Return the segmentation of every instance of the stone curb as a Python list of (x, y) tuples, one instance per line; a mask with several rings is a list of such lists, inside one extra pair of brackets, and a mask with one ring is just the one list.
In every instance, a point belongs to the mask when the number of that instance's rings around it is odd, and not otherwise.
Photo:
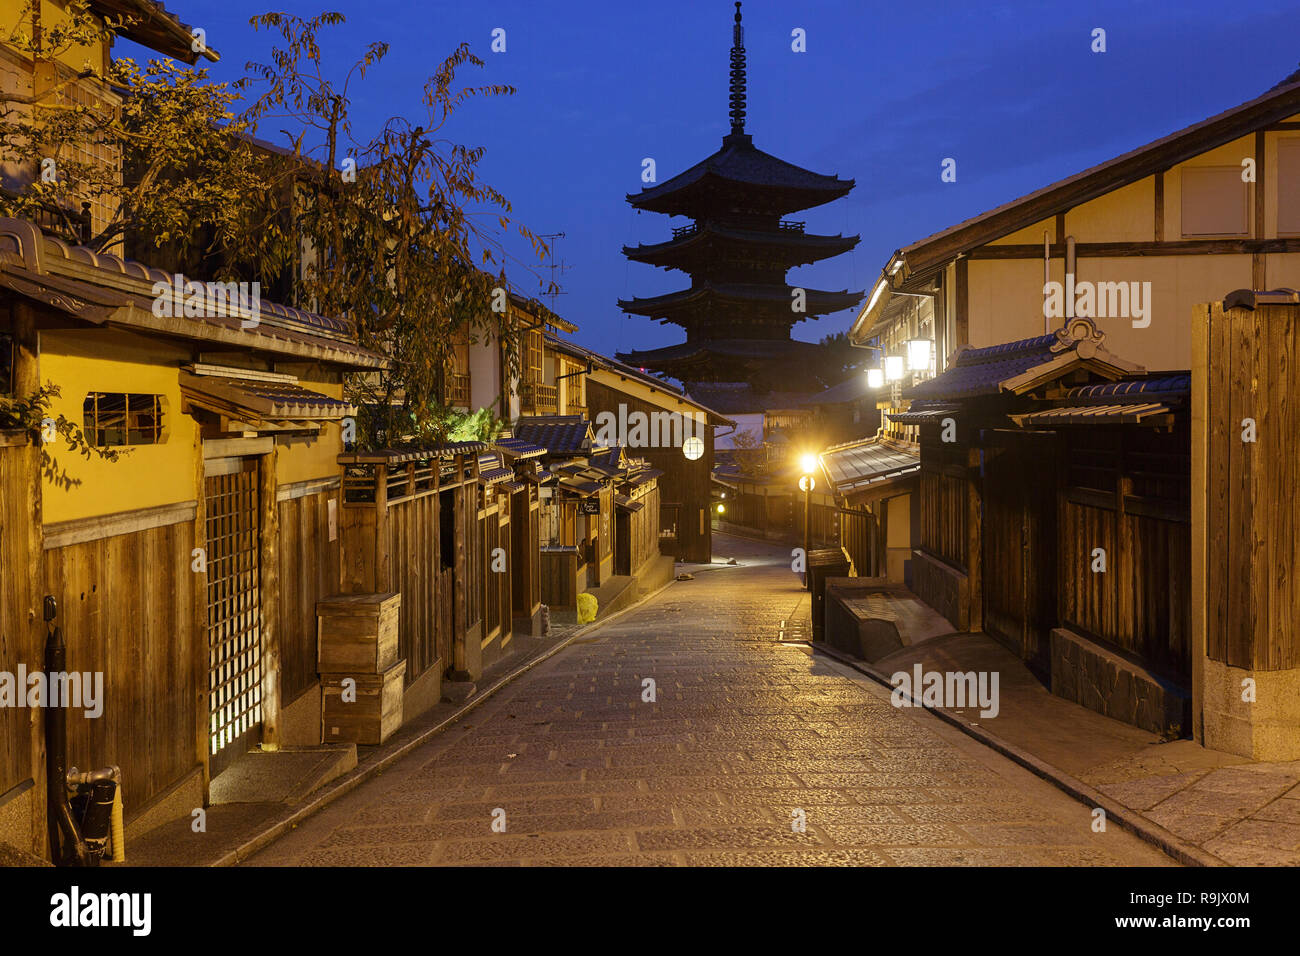
[(498, 679), (486, 689), (474, 696), (462, 708), (410, 740), (396, 746), (382, 757), (342, 778), (309, 802), (266, 828), (206, 866), (215, 867), (233, 866), (248, 859), (307, 819), (396, 763), (452, 724), (458, 721), (501, 688), (558, 653), (576, 640), (609, 624), (655, 597), (676, 582), (672, 579), (606, 618), (580, 627), (557, 644)]
[[(1122, 827), (1184, 865), (1202, 867), (1223, 867), (1229, 864), (1205, 850), (1183, 840), (1138, 812), (1126, 807), (1065, 772), (980, 727), (974, 727), (960, 717), (942, 709), (925, 706), (921, 701), (911, 698), (915, 706), (923, 709), (1050, 783), (1084, 805), (1093, 808), (1101, 807), (1105, 812), (1106, 819), (1116, 821)], [(894, 686), (886, 675), (869, 664), (820, 643), (810, 643), (813, 652), (825, 655), (894, 691)]]

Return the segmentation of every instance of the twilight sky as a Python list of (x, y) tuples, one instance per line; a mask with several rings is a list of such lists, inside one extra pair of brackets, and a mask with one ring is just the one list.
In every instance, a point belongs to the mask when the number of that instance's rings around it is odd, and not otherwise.
[[(858, 182), (848, 197), (802, 214), (811, 232), (861, 234), (854, 252), (791, 273), (792, 283), (827, 289), (869, 289), (892, 250), (919, 238), (1257, 96), (1296, 68), (1300, 56), (1298, 0), (1142, 0), (980, 2), (799, 0), (749, 0), (743, 5), (749, 80), (747, 129), (757, 147), (795, 164)], [(487, 64), (460, 74), (465, 84), (504, 83), (518, 87), (517, 96), (467, 103), (456, 116), (448, 134), (460, 143), (486, 146), (481, 177), (511, 199), (515, 217), (538, 233), (565, 233), (554, 254), (568, 265), (555, 309), (581, 328), (575, 339), (605, 354), (680, 342), (681, 330), (621, 313), (617, 298), (659, 294), (685, 285), (685, 276), (626, 261), (621, 245), (664, 240), (682, 220), (633, 212), (623, 195), (640, 189), (641, 160), (653, 156), (661, 182), (714, 152), (727, 130), (727, 78), (733, 4), (728, 0), (457, 0), (368, 0), (168, 0), (168, 8), (205, 33), (223, 60), (210, 71), (217, 79), (236, 79), (248, 60), (267, 61), (271, 36), (248, 27), (249, 17), (275, 8), (307, 18), (328, 9), (343, 12), (349, 23), (323, 36), (339, 78), (372, 40), (391, 44), (387, 60), (354, 89), (354, 128), (364, 140), (393, 114), (421, 117), (420, 88), (435, 66), (463, 39)], [(848, 327), (851, 311), (796, 325), (795, 336), (809, 341)], [(513, 283), (531, 295), (537, 282), (517, 262), (508, 269)], [(943, 158), (957, 159), (957, 183), (940, 182)], [(791, 52), (791, 30), (803, 28), (808, 52)], [(1092, 30), (1106, 30), (1106, 53), (1091, 53)], [(490, 52), (493, 29), (506, 30), (506, 52)], [(507, 243), (517, 259), (532, 262), (525, 242)], [(141, 56), (131, 43), (118, 44), (118, 55)], [(263, 138), (284, 142), (274, 129), (262, 129)]]

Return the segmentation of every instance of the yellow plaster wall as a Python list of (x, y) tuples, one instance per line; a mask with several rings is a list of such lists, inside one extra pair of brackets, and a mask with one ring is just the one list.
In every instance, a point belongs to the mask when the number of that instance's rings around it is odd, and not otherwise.
[(190, 416), (182, 414), (177, 367), (189, 358), (184, 350), (128, 333), (109, 330), (43, 332), (40, 337), (40, 383), (55, 382), (63, 393), (51, 403), (54, 416), (61, 413), (79, 426), (83, 421), (83, 402), (89, 391), (159, 394), (163, 397), (164, 442), (156, 445), (131, 446), (131, 451), (112, 463), (93, 456), (90, 461), (70, 451), (61, 440), (50, 448), (57, 466), (78, 483), (67, 489), (54, 483), (46, 476), (42, 486), (44, 524), (190, 501), (196, 498), (195, 458), (198, 454), (198, 426)]
[[(1230, 291), (1251, 286), (1251, 255), (1079, 258), (1075, 282), (1150, 282), (1150, 327), (1134, 329), (1131, 318), (1096, 318), (1099, 328), (1107, 334), (1106, 347), (1120, 357), (1153, 370), (1185, 369), (1191, 366), (1190, 320), (1195, 304), (1221, 299)], [(1042, 260), (972, 260), (969, 266), (970, 294), (969, 299), (971, 344), (979, 348), (1043, 334)], [(1270, 260), (1288, 260), (1284, 268), (1270, 269), (1269, 284), (1277, 287), (1286, 274), (1300, 279), (1300, 255), (1272, 256)], [(1051, 279), (1063, 283), (1063, 264), (1059, 258), (1052, 261)], [(1064, 323), (1059, 318), (1051, 323), (1053, 329)]]
[(1055, 221), (1053, 217), (1012, 233), (989, 244), (994, 245), (1009, 245), (1028, 244), (1041, 245), (1043, 240), (1043, 233), (1046, 229), (1049, 240), (1055, 243)]
[[(341, 435), (341, 423), (327, 422), (315, 438), (278, 438), (277, 481), (282, 485), (309, 480), (334, 477), (339, 474), (338, 456), (342, 450)], [(297, 374), (302, 387), (336, 398), (343, 398), (343, 387), (338, 375), (324, 371), (319, 366), (295, 367), (279, 365), (276, 370)]]
[(1112, 242), (1148, 242), (1154, 240), (1154, 213), (1155, 197), (1154, 176), (1105, 194), (1070, 210), (1065, 215), (1065, 235), (1072, 235), (1079, 243)]

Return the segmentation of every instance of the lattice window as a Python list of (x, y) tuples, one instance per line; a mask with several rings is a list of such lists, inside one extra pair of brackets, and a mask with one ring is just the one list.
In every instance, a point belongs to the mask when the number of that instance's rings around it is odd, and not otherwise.
[(83, 427), (89, 441), (96, 446), (123, 446), (161, 443), (164, 439), (162, 404), (162, 396), (139, 393), (107, 393), (93, 392), (88, 394), (83, 404)]
[(261, 701), (260, 584), (258, 496), (255, 470), (246, 468), (235, 473), (205, 478), (208, 604), (210, 738), (210, 753), (214, 755), (252, 732), (261, 721)]
[[(63, 149), (67, 160), (89, 167), (99, 165), (110, 179), (121, 182), (122, 164), (120, 151), (110, 143), (83, 137), (72, 143), (64, 144)], [(93, 111), (104, 117), (110, 116), (117, 107), (81, 84), (71, 84), (60, 89), (55, 96), (59, 105)], [(79, 200), (90, 202), (91, 230), (97, 234), (110, 222), (116, 213), (118, 197), (111, 195), (94, 196), (75, 190)]]

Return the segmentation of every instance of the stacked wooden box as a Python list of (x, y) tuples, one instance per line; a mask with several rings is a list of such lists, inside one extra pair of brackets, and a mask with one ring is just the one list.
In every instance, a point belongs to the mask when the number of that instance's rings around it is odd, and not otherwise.
[[(402, 724), (405, 660), (397, 658), (400, 593), (338, 595), (318, 602), (318, 668), (322, 684), (322, 741), (380, 744)], [(350, 688), (346, 681), (356, 682)]]

